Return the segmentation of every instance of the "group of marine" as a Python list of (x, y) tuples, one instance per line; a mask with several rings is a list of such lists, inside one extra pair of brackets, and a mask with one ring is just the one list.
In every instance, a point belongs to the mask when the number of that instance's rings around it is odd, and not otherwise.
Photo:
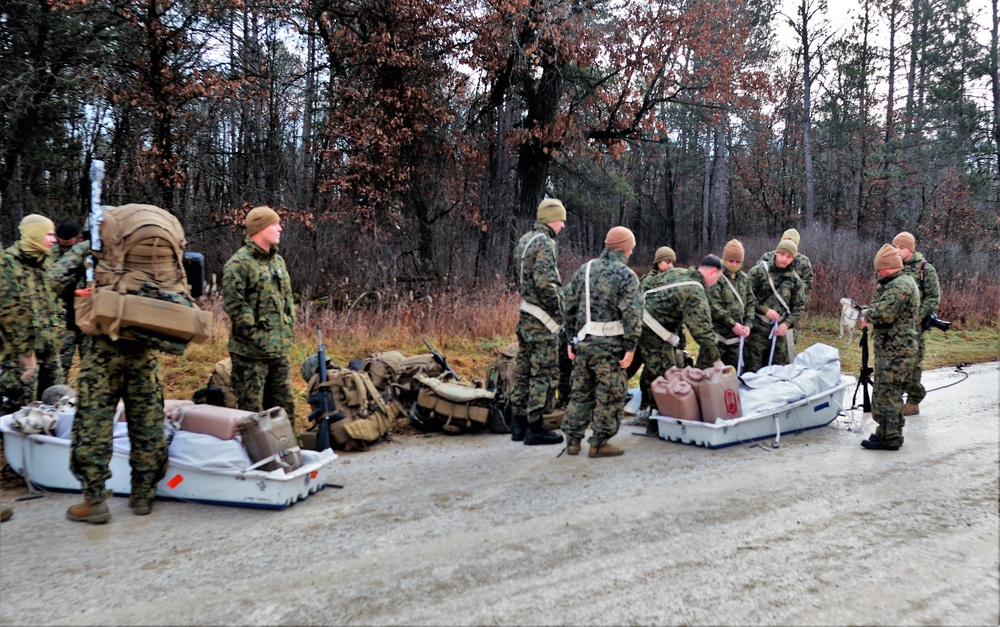
[[(768, 365), (785, 365), (794, 354), (794, 334), (813, 284), (812, 262), (799, 251), (800, 235), (795, 229), (785, 230), (773, 252), (768, 250), (748, 272), (744, 271), (744, 246), (736, 238), (726, 243), (721, 256), (706, 255), (695, 268), (675, 267), (676, 252), (667, 245), (656, 249), (653, 268), (640, 279), (627, 265), (637, 243), (631, 230), (617, 225), (607, 232), (602, 253), (576, 270), (565, 289), (558, 270), (556, 237), (565, 228), (567, 213), (562, 201), (548, 197), (539, 204), (534, 227), (520, 238), (513, 253), (521, 302), (518, 326), (517, 378), (511, 399), (515, 417), (512, 439), (528, 445), (560, 444), (564, 436), (546, 429), (542, 419), (558, 397), (568, 398), (562, 425), (568, 455), (579, 455), (587, 427), (591, 428), (588, 456), (594, 458), (620, 456), (625, 451), (609, 441), (618, 431), (628, 395), (627, 381), (643, 365), (639, 387), (644, 407), (652, 404), (651, 383), (673, 366), (683, 367), (685, 328), (698, 345), (697, 368), (734, 366), (750, 373)], [(922, 320), (935, 313), (941, 297), (936, 271), (916, 249), (915, 237), (904, 231), (879, 250), (873, 262), (879, 278), (874, 302), (861, 312), (860, 324), (874, 326), (875, 374), (872, 415), (879, 428), (862, 444), (866, 449), (897, 450), (903, 442), (904, 415), (915, 415), (926, 392), (920, 382), (924, 345)], [(648, 433), (655, 433), (655, 421), (648, 421)]]
[[(520, 238), (514, 251), (521, 311), (516, 331), (519, 342), (516, 384), (511, 400), (515, 415), (511, 439), (531, 445), (561, 443), (564, 437), (544, 428), (542, 416), (553, 409), (559, 387), (568, 401), (562, 425), (569, 455), (579, 455), (586, 428), (591, 427), (588, 456), (595, 458), (621, 455), (623, 450), (608, 441), (618, 432), (630, 377), (644, 364), (639, 386), (648, 405), (652, 380), (677, 363), (686, 328), (698, 344), (698, 367), (742, 366), (744, 373), (787, 361), (794, 352), (794, 330), (803, 312), (813, 279), (811, 263), (798, 249), (799, 233), (791, 228), (783, 234), (777, 246), (747, 272), (743, 271), (744, 248), (737, 239), (727, 243), (720, 258), (709, 254), (694, 268), (675, 267), (676, 253), (666, 245), (656, 251), (653, 269), (640, 280), (627, 264), (635, 246), (635, 234), (621, 225), (608, 230), (601, 255), (581, 266), (564, 289), (558, 270), (556, 237), (566, 224), (566, 209), (560, 200), (548, 198), (539, 203), (534, 227)], [(40, 391), (64, 383), (75, 352), (81, 355), (71, 447), (71, 470), (81, 483), (84, 500), (66, 511), (69, 520), (101, 524), (111, 519), (105, 483), (110, 477), (114, 415), (119, 399), (124, 402), (131, 444), (132, 487), (129, 505), (138, 516), (151, 513), (156, 485), (165, 472), (167, 452), (163, 428), (163, 394), (156, 348), (139, 341), (82, 334), (75, 324), (74, 293), (87, 285), (86, 270), (91, 249), (77, 225), (32, 214), (20, 221), (20, 239), (3, 252), (0, 269), (0, 415), (9, 414), (39, 398)], [(262, 205), (247, 213), (245, 243), (224, 265), (222, 284), (223, 307), (231, 322), (229, 347), (237, 406), (254, 412), (279, 405), (294, 423), (295, 412), (289, 355), (294, 336), (295, 312), (289, 275), (278, 249), (282, 228), (277, 212)], [(903, 392), (907, 394), (906, 413), (914, 413), (925, 392), (919, 382), (924, 341), (917, 321), (938, 308), (939, 290), (935, 269), (916, 252), (914, 237), (904, 231), (877, 253), (874, 263), (880, 278), (876, 298), (860, 319), (875, 326), (875, 377), (873, 416), (880, 426), (864, 446), (895, 450), (902, 444)], [(0, 518), (8, 520), (12, 511), (4, 504)]]

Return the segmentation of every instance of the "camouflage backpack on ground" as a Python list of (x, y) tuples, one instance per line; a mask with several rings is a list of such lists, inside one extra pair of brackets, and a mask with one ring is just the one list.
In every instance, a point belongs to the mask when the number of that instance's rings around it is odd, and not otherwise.
[(416, 400), (411, 407), (409, 416), (412, 425), (424, 431), (443, 431), (450, 434), (481, 431), (503, 421), (499, 409), (495, 406), (496, 392), (485, 388), (481, 382), (468, 382), (445, 378), (436, 378), (418, 374), (414, 377), (421, 385)]
[(488, 369), (486, 375), (486, 389), (497, 392), (494, 403), (499, 412), (501, 420), (495, 424), (490, 425), (491, 430), (498, 433), (510, 433), (514, 421), (513, 410), (509, 401), (514, 388), (516, 373), (516, 358), (518, 351), (519, 344), (515, 342), (510, 344), (501, 350), (496, 360)]
[[(326, 392), (330, 400), (329, 409), (338, 411), (332, 415), (330, 424), (331, 438), (334, 447), (347, 451), (364, 449), (381, 439), (387, 438), (390, 430), (395, 427), (399, 413), (394, 404), (385, 402), (367, 373), (343, 368), (333, 367), (328, 370), (328, 380), (324, 384), (317, 373), (309, 380), (308, 393), (311, 400)], [(310, 431), (299, 434), (304, 448), (314, 448), (318, 424), (314, 424)]]
[(362, 371), (369, 375), (373, 384), (385, 397), (395, 404), (400, 413), (405, 415), (416, 400), (420, 385), (416, 378), (417, 374), (432, 377), (440, 377), (444, 370), (431, 353), (421, 354), (408, 357), (397, 351), (389, 351), (369, 356), (362, 365)]
[(192, 400), (197, 404), (207, 404), (237, 409), (237, 400), (232, 383), (232, 362), (230, 357), (216, 363), (209, 377), (207, 385), (193, 393)]

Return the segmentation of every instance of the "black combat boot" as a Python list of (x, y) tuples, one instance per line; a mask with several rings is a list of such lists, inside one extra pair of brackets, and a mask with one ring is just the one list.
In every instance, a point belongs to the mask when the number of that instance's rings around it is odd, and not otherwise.
[(545, 429), (543, 421), (540, 419), (528, 425), (528, 430), (524, 440), (524, 445), (553, 445), (563, 442), (563, 436), (550, 430)]
[(521, 441), (525, 440), (528, 427), (527, 417), (523, 415), (516, 415), (515, 417), (513, 426), (511, 430), (511, 437), (512, 441)]

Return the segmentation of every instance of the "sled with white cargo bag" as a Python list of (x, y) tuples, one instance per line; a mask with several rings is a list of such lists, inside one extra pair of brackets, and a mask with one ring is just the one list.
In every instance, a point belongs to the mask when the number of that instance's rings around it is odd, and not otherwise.
[[(276, 408), (260, 413), (206, 405), (196, 405), (190, 401), (167, 400), (165, 404), (165, 433), (169, 444), (166, 474), (156, 487), (156, 497), (211, 504), (282, 510), (324, 488), (328, 482), (336, 454), (331, 450), (320, 452), (299, 450), (286, 416), (281, 422), (283, 410)], [(28, 433), (13, 414), (0, 417), (5, 457), (11, 468), (25, 479), (31, 489), (80, 492), (82, 486), (70, 470), (71, 431), (76, 409), (68, 403), (59, 406), (35, 407), (35, 414), (47, 412), (54, 423), (34, 417), (30, 424), (42, 427), (38, 433)], [(123, 413), (124, 406), (120, 404), (113, 430), (113, 451), (109, 467), (112, 476), (106, 483), (107, 489), (119, 496), (128, 495), (131, 489), (130, 444)]]
[[(793, 434), (830, 425), (843, 410), (846, 390), (857, 382), (853, 377), (841, 374), (838, 349), (817, 343), (797, 355), (790, 365), (764, 367), (755, 373), (743, 373), (737, 397), (743, 415), (730, 418), (724, 417), (728, 403), (724, 398), (706, 418), (700, 403), (692, 404), (691, 383), (677, 379), (669, 383), (675, 386), (676, 403), (670, 406), (678, 413), (686, 413), (684, 418), (661, 413), (668, 408), (658, 406), (649, 419), (657, 421), (658, 437), (663, 440), (713, 448), (719, 448), (773, 438), (776, 447), (782, 435)], [(661, 381), (661, 390), (667, 386)]]

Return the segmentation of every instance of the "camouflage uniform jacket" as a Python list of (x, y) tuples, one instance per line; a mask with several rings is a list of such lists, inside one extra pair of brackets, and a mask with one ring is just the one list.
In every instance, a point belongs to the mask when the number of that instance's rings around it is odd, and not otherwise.
[(73, 245), (69, 249), (56, 251), (55, 260), (47, 273), (47, 279), (51, 288), (61, 301), (66, 313), (66, 328), (71, 331), (78, 331), (75, 319), (75, 290), (86, 288), (86, 259), (90, 252), (89, 242), (84, 241)]
[[(794, 327), (798, 322), (805, 309), (806, 293), (802, 280), (792, 268), (791, 264), (783, 270), (769, 263), (765, 272), (764, 266), (759, 263), (748, 272), (751, 288), (757, 301), (756, 310), (759, 316), (763, 316), (768, 309), (773, 309), (783, 315), (787, 314), (784, 320), (790, 328)], [(775, 288), (790, 308), (787, 312), (773, 292), (768, 281), (768, 273), (775, 284)], [(769, 324), (762, 321), (758, 318), (757, 323), (762, 324)]]
[(865, 319), (874, 326), (874, 345), (877, 360), (902, 361), (916, 359), (918, 334), (918, 325), (917, 314), (921, 306), (918, 286), (912, 277), (901, 271), (879, 280), (874, 301), (870, 307), (866, 309)]
[(57, 352), (62, 341), (65, 314), (54, 292), (50, 289), (46, 280), (46, 273), (54, 258), (50, 253), (40, 261), (23, 253), (19, 241), (5, 250), (0, 261), (0, 354), (5, 360), (21, 355), (27, 355), (37, 352)]
[(731, 329), (737, 324), (752, 326), (756, 310), (756, 298), (751, 288), (750, 277), (746, 272), (739, 270), (734, 273), (726, 268), (716, 284), (708, 290), (714, 328), (717, 334), (726, 339), (737, 337)]
[(922, 254), (917, 252), (913, 254), (909, 260), (904, 262), (903, 272), (913, 277), (917, 284), (920, 296), (920, 308), (917, 316), (918, 328), (921, 321), (932, 313), (936, 313), (941, 299), (939, 279), (935, 267), (925, 260)]
[(265, 251), (247, 237), (245, 243), (224, 265), (222, 287), (224, 310), (231, 320), (231, 332), (228, 346), (230, 353), (253, 359), (266, 359), (286, 356), (292, 345), (295, 313), (290, 280), (284, 261), (275, 248)]
[[(623, 253), (605, 248), (599, 257), (590, 262), (590, 305), (591, 321), (598, 322), (622, 321), (624, 335), (607, 337), (588, 336), (585, 340), (616, 354), (634, 350), (640, 335), (642, 322), (642, 307), (638, 276), (626, 265), (627, 259)], [(566, 322), (563, 332), (566, 340), (572, 343), (576, 335), (587, 323), (586, 263), (575, 272), (565, 293), (563, 318)]]
[[(668, 331), (683, 337), (685, 325), (699, 346), (701, 352), (706, 353), (711, 362), (719, 358), (704, 278), (697, 268), (672, 268), (656, 276), (643, 290), (645, 310)], [(650, 342), (654, 345), (664, 342), (653, 330), (644, 324), (642, 334), (642, 342), (645, 346)], [(701, 287), (687, 285), (666, 289), (651, 293), (646, 293), (652, 289), (686, 281), (696, 281)]]
[[(514, 251), (515, 269), (519, 293), (525, 302), (540, 307), (559, 325), (562, 321), (563, 286), (557, 264), (557, 248), (555, 240), (556, 233), (547, 224), (536, 222), (533, 229), (524, 234), (519, 240)], [(521, 310), (517, 327), (518, 336), (529, 341), (539, 341), (553, 338), (553, 333), (536, 316)]]
[[(797, 253), (790, 265), (790, 269), (795, 271), (803, 281), (806, 297), (810, 293), (813, 286), (814, 278), (812, 265), (810, 259), (803, 254)], [(761, 257), (760, 261), (766, 261), (769, 268), (773, 268), (775, 264), (775, 260), (776, 252), (772, 250), (764, 253)]]

